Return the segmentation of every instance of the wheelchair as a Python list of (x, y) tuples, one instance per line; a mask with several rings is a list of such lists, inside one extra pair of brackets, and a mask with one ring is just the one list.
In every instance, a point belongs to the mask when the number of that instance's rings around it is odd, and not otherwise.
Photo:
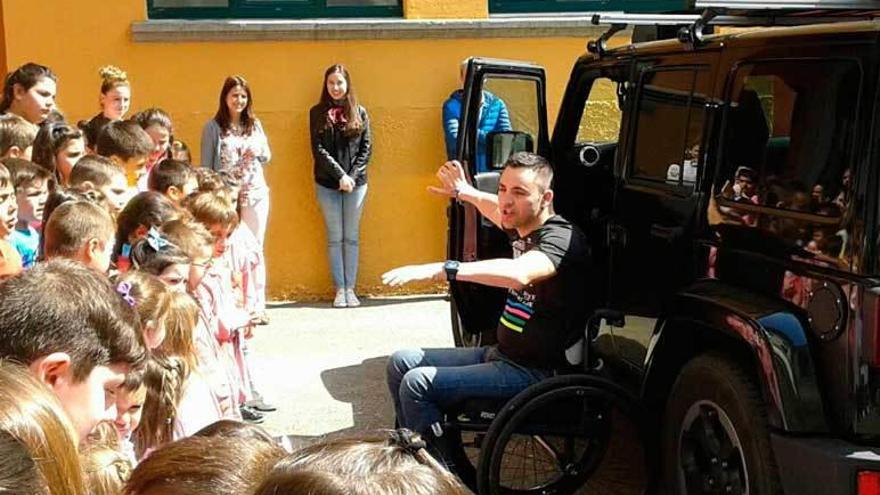
[[(619, 385), (602, 376), (602, 363), (589, 352), (602, 320), (619, 327), (623, 316), (613, 311), (599, 310), (590, 318), (583, 337), (569, 349), (580, 348), (582, 359), (579, 367), (560, 371), (557, 375), (530, 386), (510, 399), (471, 398), (446, 409), (442, 428), (453, 448), (449, 454), (457, 475), (480, 495), (518, 494), (654, 494), (656, 475), (655, 446), (651, 445), (650, 423), (638, 400)], [(632, 452), (634, 443), (638, 445), (639, 452)]]

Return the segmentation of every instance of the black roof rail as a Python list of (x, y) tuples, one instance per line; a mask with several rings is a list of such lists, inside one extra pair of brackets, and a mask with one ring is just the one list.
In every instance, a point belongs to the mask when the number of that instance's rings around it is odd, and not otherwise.
[(703, 9), (701, 14), (697, 12), (665, 14), (635, 14), (620, 12), (607, 12), (597, 13), (592, 16), (591, 23), (595, 25), (610, 25), (609, 30), (594, 41), (590, 41), (587, 46), (588, 51), (601, 56), (607, 52), (607, 40), (618, 32), (630, 26), (681, 26), (677, 37), (681, 42), (696, 45), (702, 43), (707, 27), (720, 26), (761, 27), (806, 25), (848, 21), (880, 19), (880, 0), (764, 0), (760, 2), (753, 0), (694, 0), (694, 5)]

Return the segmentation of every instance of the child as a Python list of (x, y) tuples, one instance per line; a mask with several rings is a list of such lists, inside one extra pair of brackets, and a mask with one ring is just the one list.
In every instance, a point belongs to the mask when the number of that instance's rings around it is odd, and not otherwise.
[[(243, 311), (249, 315), (251, 324), (263, 319), (260, 314), (256, 295), (259, 290), (256, 274), (261, 260), (256, 239), (251, 235), (252, 242), (247, 245), (249, 229), (239, 223), (239, 218), (229, 196), (218, 192), (198, 192), (184, 203), (195, 219), (207, 227), (214, 238), (215, 271), (229, 270), (229, 274), (221, 272), (222, 276), (227, 277), (232, 284), (224, 284), (220, 287), (231, 292), (225, 296), (227, 307), (237, 304), (241, 305)], [(250, 353), (247, 340), (251, 338), (252, 325), (247, 325), (240, 338), (241, 362), (245, 369), (242, 373), (242, 378), (247, 385), (245, 389), (249, 396), (247, 406), (262, 412), (276, 411), (276, 407), (264, 401), (256, 386), (248, 357)], [(238, 244), (233, 248), (230, 242), (232, 232), (240, 232), (237, 236)], [(243, 229), (248, 231), (243, 235)]]
[[(141, 369), (134, 372), (128, 373), (121, 387), (117, 390), (116, 399), (116, 416), (113, 423), (118, 437), (118, 449), (134, 465), (138, 464), (132, 439), (133, 432), (137, 430), (140, 423), (147, 393), (145, 382), (145, 370)], [(149, 368), (149, 361), (146, 367)]]
[(166, 112), (158, 108), (151, 108), (138, 113), (132, 117), (132, 120), (142, 127), (150, 137), (153, 143), (154, 147), (145, 165), (146, 174), (141, 177), (138, 184), (138, 190), (143, 191), (148, 190), (148, 186), (147, 181), (150, 173), (155, 165), (161, 161), (170, 157), (171, 136), (173, 135), (173, 126), (171, 118)]
[(154, 148), (151, 138), (140, 126), (133, 122), (125, 121), (115, 121), (106, 125), (97, 138), (96, 149), (98, 154), (109, 158), (119, 165), (125, 170), (127, 182), (130, 189), (135, 190), (140, 177), (146, 173), (144, 167)]
[(78, 129), (62, 121), (47, 123), (40, 128), (34, 142), (32, 161), (49, 170), (55, 177), (58, 184), (67, 185), (70, 172), (75, 164), (85, 155), (85, 143), (82, 132)]
[(130, 107), (131, 92), (130, 83), (125, 72), (114, 66), (109, 65), (99, 68), (99, 74), (102, 79), (100, 100), (101, 112), (88, 121), (80, 126), (84, 131), (90, 148), (94, 150), (99, 136), (104, 127), (111, 122), (123, 119)]
[(303, 493), (314, 495), (382, 495), (403, 494), (438, 495), (465, 495), (470, 493), (457, 478), (448, 472), (429, 455), (425, 448), (425, 442), (416, 434), (404, 429), (392, 431), (379, 435), (331, 440), (312, 445), (300, 450), (278, 462), (260, 487), (252, 493), (259, 495), (293, 495)]
[(190, 437), (166, 445), (156, 450), (141, 462), (132, 474), (123, 493), (129, 495), (172, 494), (197, 494), (234, 495), (251, 494), (261, 483), (271, 469), (286, 453), (280, 446), (236, 438), (206, 437)]
[(61, 405), (46, 386), (24, 367), (5, 360), (0, 360), (0, 486), (4, 494), (84, 495), (88, 493), (82, 476), (75, 433)]
[(54, 210), (44, 228), (44, 254), (47, 259), (66, 258), (80, 262), (102, 274), (106, 274), (110, 267), (114, 233), (114, 223), (108, 212), (91, 202), (79, 200), (65, 203)]
[(23, 364), (58, 397), (78, 435), (77, 439), (86, 437), (95, 425), (116, 407), (114, 393), (124, 380), (127, 373), (142, 367), (148, 352), (143, 343), (137, 314), (122, 298), (106, 278), (77, 263), (64, 260), (41, 263), (0, 285), (0, 358), (12, 359)]
[[(200, 360), (204, 363), (211, 363), (212, 369), (208, 372), (211, 377), (212, 388), (222, 408), (223, 418), (240, 419), (245, 413), (255, 421), (261, 420), (262, 416), (246, 408), (239, 407), (246, 399), (243, 391), (239, 364), (240, 360), (240, 348), (233, 345), (236, 339), (232, 329), (237, 329), (248, 324), (247, 315), (236, 312), (236, 306), (224, 306), (224, 301), (215, 297), (220, 291), (211, 289), (220, 284), (216, 275), (209, 272), (213, 261), (213, 237), (200, 223), (183, 220), (176, 220), (162, 225), (162, 231), (169, 241), (180, 248), (191, 260), (188, 289), (198, 304), (199, 314), (194, 338)], [(231, 389), (232, 396), (224, 396)], [(221, 370), (225, 375), (226, 380), (222, 380)]]
[(172, 292), (158, 278), (151, 274), (135, 270), (131, 270), (114, 277), (113, 281), (116, 285), (118, 291), (137, 311), (140, 319), (146, 345), (151, 350), (160, 346), (165, 336), (166, 327), (165, 322), (168, 317)]
[(12, 114), (4, 114), (0, 116), (0, 158), (20, 158), (26, 160), (31, 160), (33, 148), (33, 144), (39, 128), (18, 115)]
[(158, 163), (150, 173), (148, 182), (149, 190), (161, 193), (177, 206), (180, 206), (181, 201), (198, 189), (198, 183), (195, 172), (189, 165), (183, 162), (171, 159), (165, 159)]
[(8, 241), (16, 226), (18, 219), (17, 215), (18, 211), (15, 192), (10, 174), (8, 170), (4, 165), (0, 164), (0, 240), (4, 240)]
[(148, 368), (145, 378), (148, 390), (148, 399), (145, 405), (142, 425), (136, 433), (137, 452), (145, 453), (165, 443), (191, 435), (201, 428), (222, 418), (221, 406), (214, 396), (207, 373), (212, 370), (198, 358), (194, 343), (193, 331), (197, 323), (198, 307), (190, 296), (184, 293), (175, 293), (173, 297), (171, 317), (168, 325), (167, 338), (155, 352), (154, 361)]
[(116, 241), (114, 247), (114, 257), (118, 258), (122, 254), (124, 249), (130, 249), (138, 240), (143, 239), (152, 227), (158, 227), (171, 220), (179, 217), (180, 212), (169, 200), (157, 192), (148, 191), (136, 194), (125, 206), (117, 217)]
[(29, 268), (35, 263), (40, 242), (40, 234), (38, 229), (41, 229), (44, 209), (48, 196), (48, 187), (51, 175), (47, 170), (27, 160), (12, 158), (7, 158), (2, 160), (9, 171), (16, 194), (16, 198), (18, 213), (18, 219), (15, 230), (10, 237), (10, 241), (15, 247), (21, 256), (24, 268)]
[(167, 241), (157, 229), (151, 229), (148, 233), (146, 238), (139, 241), (131, 248), (130, 263), (133, 268), (155, 275), (173, 291), (186, 293), (188, 284), (191, 261), (187, 255), (176, 246)]
[(105, 444), (91, 444), (83, 454), (83, 466), (89, 488), (90, 495), (119, 495), (123, 488), (135, 465), (124, 453), (117, 450), (114, 446)]
[(88, 155), (80, 160), (74, 167), (69, 178), (69, 186), (83, 191), (96, 190), (104, 195), (112, 206), (115, 214), (122, 210), (131, 197), (128, 187), (124, 169), (106, 157), (95, 155)]
[(183, 162), (188, 164), (192, 164), (192, 158), (190, 150), (188, 146), (185, 142), (178, 140), (174, 140), (171, 146), (171, 159)]

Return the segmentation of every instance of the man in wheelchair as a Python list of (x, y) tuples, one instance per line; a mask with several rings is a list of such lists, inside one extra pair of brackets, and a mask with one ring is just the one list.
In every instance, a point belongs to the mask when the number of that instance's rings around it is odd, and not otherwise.
[(549, 376), (566, 365), (565, 349), (572, 334), (583, 331), (588, 316), (587, 297), (590, 256), (586, 238), (581, 230), (554, 212), (552, 183), (553, 171), (549, 162), (541, 156), (527, 152), (517, 152), (509, 158), (501, 175), (497, 195), (479, 191), (468, 183), (461, 164), (456, 161), (446, 162), (436, 173), (442, 184), (429, 190), (475, 205), (482, 215), (507, 232), (513, 249), (513, 259), (493, 259), (470, 262), (449, 261), (396, 268), (383, 275), (383, 283), (397, 285), (420, 280), (458, 280), (509, 289), (506, 304), (497, 326), (497, 346), (475, 348), (409, 349), (394, 352), (387, 365), (387, 379), (399, 425), (422, 433), (445, 458), (442, 427), (443, 410), (470, 398), (506, 399)]

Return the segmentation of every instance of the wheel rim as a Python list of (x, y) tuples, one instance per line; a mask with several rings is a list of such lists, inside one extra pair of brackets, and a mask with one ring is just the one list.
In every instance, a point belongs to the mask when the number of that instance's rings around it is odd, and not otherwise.
[(686, 413), (679, 433), (678, 446), (678, 469), (680, 494), (749, 494), (748, 474), (742, 450), (742, 446), (732, 422), (723, 409), (711, 401), (698, 401), (691, 406)]

